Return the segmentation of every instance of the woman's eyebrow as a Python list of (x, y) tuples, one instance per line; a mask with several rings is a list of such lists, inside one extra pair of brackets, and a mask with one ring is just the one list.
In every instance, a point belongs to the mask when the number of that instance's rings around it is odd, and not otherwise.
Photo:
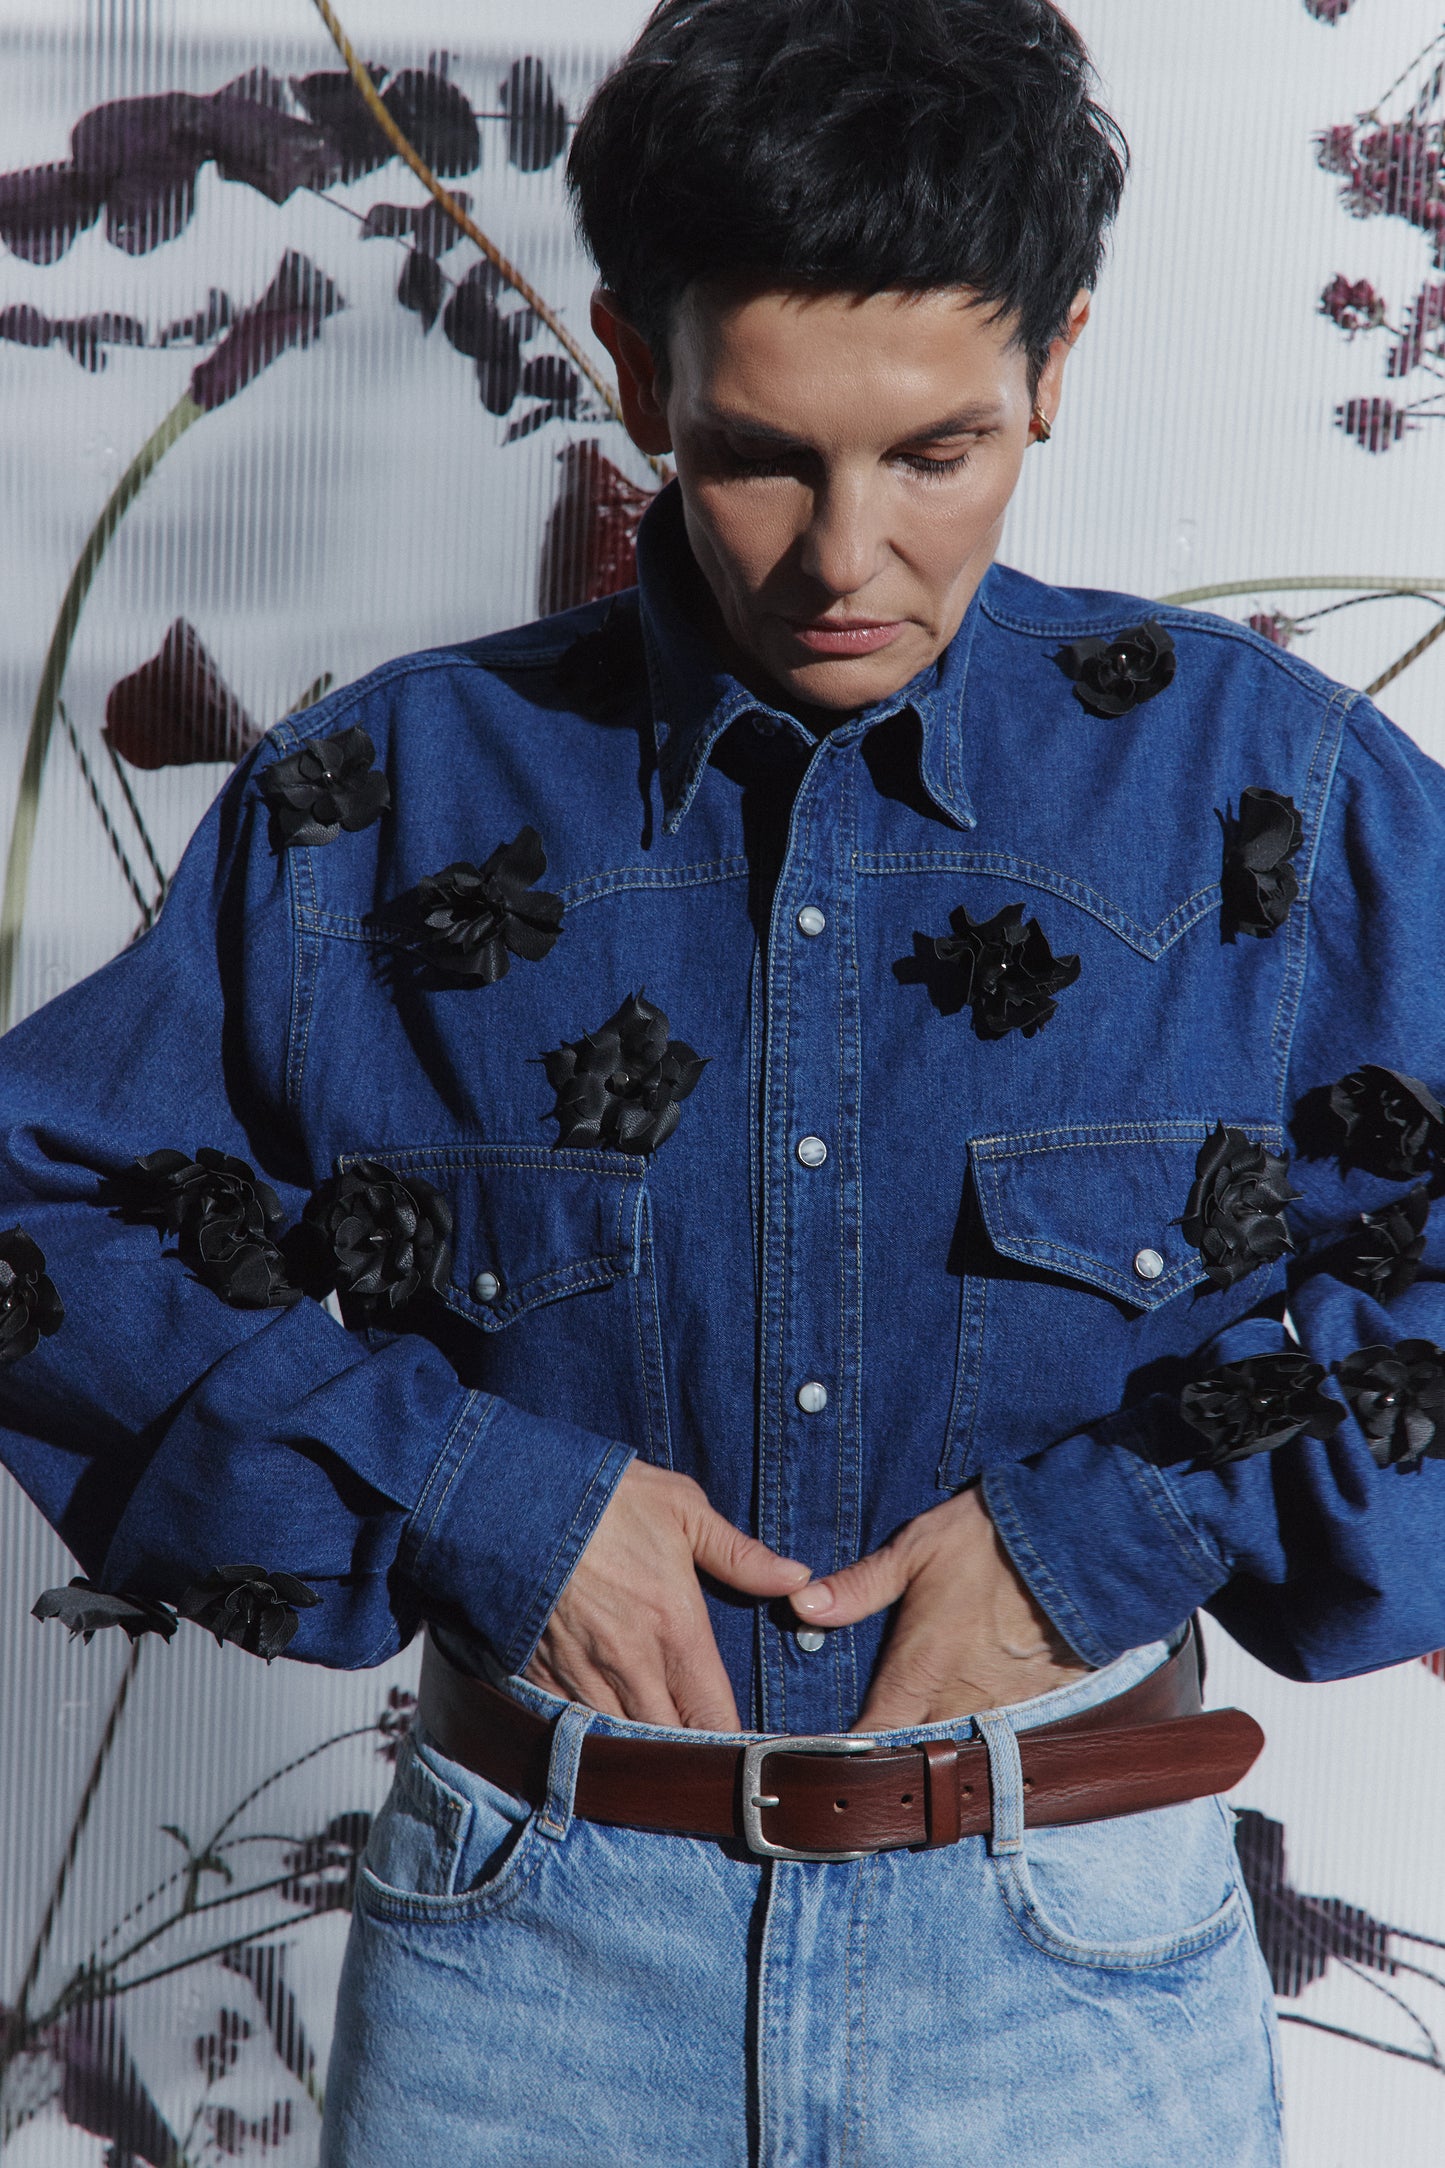
[[(942, 440), (997, 423), (1003, 417), (997, 402), (976, 402), (958, 409), (943, 418), (926, 423), (897, 439), (898, 443), (914, 444)], [(770, 425), (755, 417), (709, 405), (700, 410), (700, 419), (706, 425), (752, 441), (805, 449), (807, 441), (790, 432)]]

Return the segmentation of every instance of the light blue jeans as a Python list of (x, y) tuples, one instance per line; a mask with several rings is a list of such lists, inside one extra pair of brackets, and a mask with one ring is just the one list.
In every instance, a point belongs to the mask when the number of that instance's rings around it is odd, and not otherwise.
[(1280, 2147), (1273, 2003), (1236, 1864), (1228, 1811), (1214, 1798), (1094, 1825), (1023, 1829), (1016, 1735), (1128, 1688), (1164, 1658), (1156, 1644), (1066, 1689), (981, 1719), (882, 1737), (986, 1737), (994, 1792), (994, 1833), (931, 1852), (894, 1852), (850, 1863), (760, 1863), (735, 1846), (594, 1825), (571, 1815), (577, 1758), (587, 1730), (644, 1733), (511, 1682), (520, 1699), (556, 1717), (549, 1797), (536, 1812), (440, 1756), (423, 1737), (407, 1742), (365, 1856), (347, 1954), (327, 2094), (323, 2168), (959, 2168), (1278, 2168)]

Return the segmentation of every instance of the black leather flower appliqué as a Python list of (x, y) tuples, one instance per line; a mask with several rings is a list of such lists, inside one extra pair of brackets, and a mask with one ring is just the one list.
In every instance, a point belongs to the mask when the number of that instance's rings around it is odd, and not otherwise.
[(1344, 1406), (1319, 1391), (1327, 1372), (1300, 1352), (1284, 1351), (1231, 1362), (1184, 1387), (1179, 1404), (1184, 1418), (1205, 1442), (1195, 1458), (1205, 1466), (1218, 1467), (1281, 1447), (1304, 1434), (1327, 1439), (1346, 1415)]
[(640, 993), (628, 996), (603, 1026), (543, 1056), (546, 1074), (558, 1097), (552, 1112), (560, 1124), (557, 1145), (603, 1146), (634, 1154), (654, 1153), (678, 1126), (680, 1102), (692, 1092), (707, 1062), (688, 1045), (670, 1039), (668, 1016)]
[(286, 1306), (299, 1300), (301, 1291), (288, 1283), (286, 1266), (274, 1238), (283, 1213), (277, 1196), (246, 1162), (210, 1148), (200, 1148), (193, 1160), (178, 1150), (162, 1149), (138, 1160), (107, 1186), (107, 1194), (123, 1217), (148, 1222), (178, 1237), (181, 1254), (197, 1275), (234, 1307), (256, 1309)]
[(1445, 1351), (1425, 1339), (1405, 1339), (1392, 1346), (1380, 1343), (1360, 1349), (1333, 1367), (1377, 1464), (1415, 1470), (1424, 1456), (1445, 1457)]
[(418, 899), (426, 930), (416, 946), (429, 963), (448, 973), (490, 985), (506, 975), (513, 955), (527, 961), (541, 961), (553, 947), (561, 929), (564, 909), (561, 896), (536, 888), (548, 865), (538, 830), (528, 824), (511, 843), (499, 845), (480, 866), (459, 861), (418, 883)]
[(1380, 1303), (1385, 1304), (1408, 1289), (1416, 1280), (1426, 1245), (1425, 1231), (1430, 1211), (1429, 1191), (1421, 1184), (1405, 1196), (1378, 1211), (1362, 1215), (1362, 1228), (1355, 1237), (1345, 1277)]
[(413, 1172), (404, 1176), (375, 1160), (360, 1160), (325, 1185), (309, 1202), (303, 1219), (310, 1236), (325, 1250), (329, 1280), (368, 1317), (398, 1310), (423, 1292), (443, 1292), (451, 1262), (449, 1242), (453, 1224), (450, 1205), (437, 1189)]
[(220, 1645), (229, 1641), (269, 1662), (287, 1647), (299, 1627), (299, 1609), (319, 1605), (321, 1596), (296, 1577), (256, 1565), (238, 1564), (218, 1568), (185, 1592), (178, 1606), (180, 1613), (209, 1630)]
[(1335, 1083), (1329, 1093), (1330, 1110), (1339, 1140), (1339, 1156), (1344, 1163), (1389, 1180), (1413, 1179), (1433, 1172), (1445, 1144), (1445, 1110), (1421, 1080), (1368, 1063)]
[(1116, 634), (1112, 639), (1084, 638), (1060, 649), (1055, 659), (1074, 684), (1075, 697), (1091, 714), (1117, 719), (1165, 690), (1173, 680), (1178, 663), (1174, 643), (1163, 625), (1151, 620)]
[(1224, 923), (1227, 934), (1242, 933), (1265, 939), (1282, 925), (1299, 893), (1299, 881), (1292, 860), (1303, 840), (1303, 821), (1291, 798), (1263, 787), (1250, 786), (1241, 790), (1237, 813), (1228, 810), (1222, 817), (1224, 851), (1221, 878)]
[(99, 1629), (120, 1626), (132, 1643), (145, 1633), (155, 1632), (170, 1640), (178, 1628), (176, 1615), (167, 1605), (141, 1595), (100, 1590), (84, 1577), (73, 1577), (68, 1586), (45, 1590), (32, 1606), (32, 1616), (41, 1621), (58, 1619), (69, 1628), (70, 1634), (88, 1644)]
[(55, 1333), (63, 1321), (65, 1308), (45, 1269), (45, 1258), (38, 1245), (18, 1225), (0, 1234), (0, 1368), (33, 1351), (41, 1337)]
[(1276, 1261), (1294, 1247), (1282, 1214), (1286, 1206), (1302, 1194), (1288, 1184), (1288, 1158), (1272, 1156), (1263, 1144), (1249, 1140), (1243, 1131), (1219, 1124), (1198, 1153), (1196, 1177), (1180, 1224), (1186, 1240), (1199, 1250), (1206, 1272), (1218, 1288), (1227, 1289), (1258, 1268)]
[(933, 945), (939, 960), (960, 966), (966, 977), (965, 999), (972, 1009), (975, 1028), (981, 1038), (997, 1040), (1016, 1028), (1027, 1038), (1038, 1032), (1057, 1013), (1055, 995), (1075, 982), (1081, 973), (1078, 955), (1055, 957), (1036, 919), (1023, 924), (1023, 905), (1012, 903), (986, 922), (974, 923), (963, 906), (951, 914), (952, 935), (937, 937)]
[(387, 777), (374, 768), (375, 748), (367, 731), (355, 726), (332, 738), (313, 740), (267, 769), (260, 779), (261, 792), (272, 811), (277, 847), (327, 845), (343, 831), (355, 832), (375, 821), (392, 804)]

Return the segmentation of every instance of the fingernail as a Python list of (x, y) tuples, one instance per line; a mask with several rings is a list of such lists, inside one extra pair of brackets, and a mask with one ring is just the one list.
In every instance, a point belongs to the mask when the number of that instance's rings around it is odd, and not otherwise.
[(794, 1609), (806, 1615), (816, 1617), (826, 1614), (833, 1606), (833, 1593), (822, 1583), (814, 1583), (793, 1597)]

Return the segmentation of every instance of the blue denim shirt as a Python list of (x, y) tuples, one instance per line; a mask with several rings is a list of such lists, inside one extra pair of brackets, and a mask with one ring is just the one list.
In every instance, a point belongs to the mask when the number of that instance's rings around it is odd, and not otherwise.
[[(1419, 1282), (1385, 1310), (1331, 1270), (1331, 1243), (1400, 1185), (1295, 1156), (1294, 1258), (1217, 1290), (1180, 1227), (1201, 1144), (1219, 1121), (1285, 1150), (1300, 1098), (1368, 1060), (1445, 1083), (1445, 775), (1362, 699), (1231, 622), (992, 569), (937, 667), (819, 740), (725, 673), (706, 643), (674, 490), (644, 523), (639, 597), (391, 663), (272, 731), (202, 822), (153, 931), (12, 1032), (0, 1052), (0, 1214), (39, 1242), (68, 1311), (61, 1330), (0, 1373), (0, 1453), (93, 1577), (169, 1599), (217, 1565), (254, 1560), (315, 1587), (290, 1653), (334, 1666), (375, 1664), (431, 1616), (481, 1638), (507, 1668), (523, 1666), (631, 1454), (693, 1474), (721, 1512), (823, 1573), (851, 1561), (973, 1478), (1036, 1598), (1090, 1664), (1166, 1633), (1203, 1604), (1266, 1663), (1297, 1677), (1349, 1674), (1445, 1643), (1445, 1466), (1379, 1470), (1355, 1425), (1217, 1470), (1192, 1461), (1179, 1384), (1219, 1360), (1290, 1345), (1281, 1315), (1325, 1365), (1366, 1343), (1445, 1336), (1439, 1236)], [(450, 1283), (382, 1330), (305, 1301), (263, 1312), (229, 1307), (156, 1232), (105, 1209), (101, 1180), (160, 1147), (245, 1157), (298, 1216), (315, 1186), (358, 1155), (432, 1182), (455, 1218)], [(708, 1066), (655, 1153), (561, 1145), (542, 1055), (596, 1027), (639, 988)], [(486, 855), (532, 823), (566, 916), (551, 954), (484, 985), (416, 968), (401, 909), (423, 875)], [(856, 1715), (887, 1621), (875, 1618), (804, 1653), (779, 1614), (715, 1590), (711, 1618), (744, 1715), (775, 1730), (843, 1729)], [(1080, 971), (1041, 1030), (985, 1037), (933, 947), (962, 905), (979, 922), (1015, 904)], [(276, 849), (259, 783), (298, 746), (360, 724), (374, 741), (392, 810), (323, 846)], [(1221, 817), (1250, 785), (1290, 795), (1303, 817), (1299, 899), (1271, 938), (1228, 938), (1221, 916)], [(1174, 683), (1121, 717), (1089, 713), (1056, 658), (1062, 645), (1158, 617), (1178, 648)]]

